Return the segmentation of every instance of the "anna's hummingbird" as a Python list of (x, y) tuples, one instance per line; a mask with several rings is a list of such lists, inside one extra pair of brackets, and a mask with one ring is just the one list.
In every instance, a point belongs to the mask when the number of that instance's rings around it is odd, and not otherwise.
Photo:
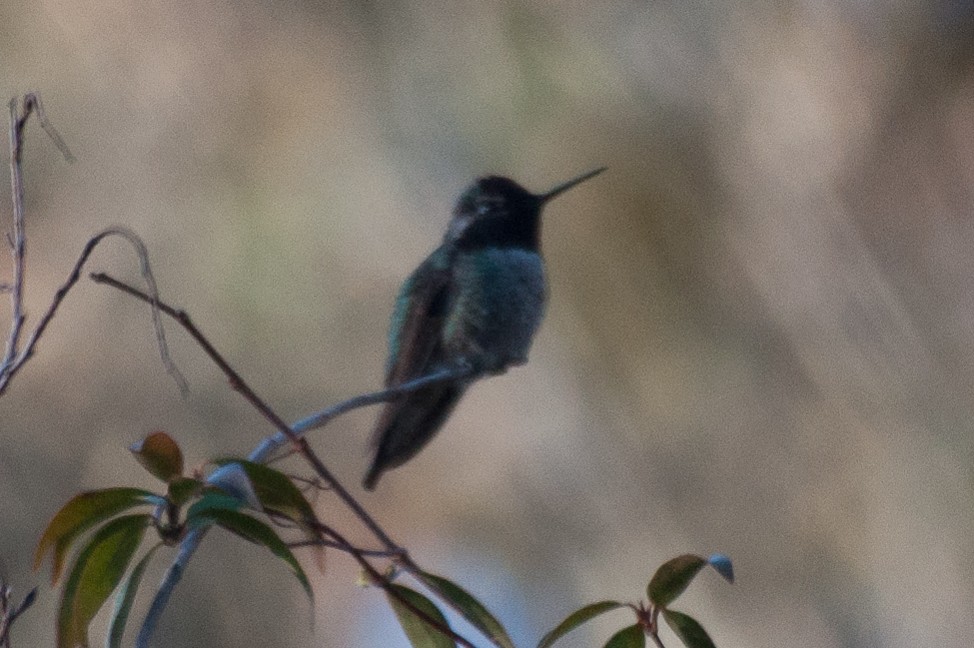
[[(525, 364), (533, 337), (544, 315), (547, 287), (539, 245), (541, 207), (556, 196), (605, 170), (600, 168), (570, 180), (545, 193), (533, 194), (508, 178), (493, 176), (479, 178), (461, 195), (441, 245), (407, 278), (400, 290), (391, 320), (385, 386), (396, 386), (443, 369), (467, 367), (477, 374), (500, 374), (511, 366)], [(372, 441), (377, 452), (363, 483), (366, 489), (373, 490), (383, 472), (407, 462), (427, 444), (441, 427), (469, 385), (469, 379), (436, 383), (388, 402), (378, 420)]]

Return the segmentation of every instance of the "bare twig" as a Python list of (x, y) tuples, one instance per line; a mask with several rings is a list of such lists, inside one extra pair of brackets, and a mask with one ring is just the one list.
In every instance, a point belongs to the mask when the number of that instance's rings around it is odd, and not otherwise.
[[(119, 236), (126, 239), (134, 247), (139, 258), (141, 273), (153, 303), (158, 302), (158, 291), (149, 263), (146, 247), (138, 236), (126, 229), (119, 227), (106, 229), (88, 240), (65, 283), (59, 289), (21, 350), (20, 345), (26, 319), (23, 308), (26, 262), (26, 239), (22, 166), (25, 127), (30, 116), (36, 114), (40, 125), (69, 162), (74, 159), (63, 140), (45, 115), (39, 96), (33, 93), (25, 95), (19, 108), (17, 98), (10, 101), (10, 164), (13, 210), (13, 232), (6, 234), (13, 256), (13, 279), (11, 283), (0, 284), (0, 291), (11, 293), (11, 326), (3, 356), (0, 360), (0, 397), (5, 392), (11, 380), (32, 356), (36, 346), (69, 291), (78, 281), (81, 270), (96, 246), (106, 237)], [(161, 358), (183, 393), (187, 390), (185, 381), (171, 360), (158, 311), (154, 307), (152, 315)]]
[(136, 648), (148, 648), (149, 642), (175, 588), (180, 580), (185, 567), (206, 534), (207, 527), (200, 527), (189, 532), (180, 544), (177, 555), (165, 573), (162, 583), (158, 588), (141, 627), (135, 643)]
[[(148, 259), (147, 252), (144, 244), (136, 234), (122, 227), (111, 227), (88, 239), (71, 272), (66, 280), (57, 291), (50, 305), (25, 343), (23, 349), (0, 367), (0, 396), (4, 393), (12, 378), (24, 365), (33, 354), (37, 343), (53, 319), (58, 309), (70, 290), (79, 280), (82, 269), (97, 245), (103, 240), (111, 236), (119, 236), (128, 241), (134, 248), (139, 258), (141, 274), (149, 290), (147, 297), (150, 304), (158, 304), (158, 292)], [(169, 353), (158, 307), (154, 307), (152, 311), (153, 323), (161, 357), (167, 369), (179, 386), (182, 392), (186, 392), (186, 382), (174, 364)]]
[(10, 639), (10, 629), (18, 617), (30, 607), (32, 606), (36, 598), (36, 588), (32, 589), (19, 604), (15, 605), (11, 604), (10, 598), (13, 590), (0, 579), (0, 645), (4, 648), (10, 648), (11, 644)]
[(24, 147), (24, 130), (31, 114), (36, 113), (43, 128), (62, 152), (68, 161), (72, 161), (73, 157), (60, 136), (47, 119), (38, 95), (34, 93), (27, 93), (22, 100), (22, 104), (19, 108), (16, 97), (9, 102), (10, 116), (9, 144), (10, 148), (10, 170), (13, 216), (13, 232), (7, 234), (13, 258), (13, 279), (9, 286), (12, 306), (11, 327), (2, 361), (0, 361), (0, 378), (6, 374), (5, 369), (10, 366), (17, 354), (17, 350), (25, 319), (23, 311), (23, 296), (26, 247), (24, 195), (22, 167), (22, 158)]

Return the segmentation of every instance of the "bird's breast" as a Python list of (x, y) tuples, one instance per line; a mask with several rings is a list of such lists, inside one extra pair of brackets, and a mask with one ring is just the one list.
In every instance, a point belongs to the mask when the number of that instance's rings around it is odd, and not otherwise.
[(444, 331), (444, 345), (454, 354), (462, 355), (476, 365), (488, 371), (500, 371), (512, 364), (520, 364), (526, 361), (533, 337), (544, 315), (547, 291), (543, 260), (538, 253), (524, 249), (489, 248), (460, 254), (456, 261), (454, 279), (456, 290)]

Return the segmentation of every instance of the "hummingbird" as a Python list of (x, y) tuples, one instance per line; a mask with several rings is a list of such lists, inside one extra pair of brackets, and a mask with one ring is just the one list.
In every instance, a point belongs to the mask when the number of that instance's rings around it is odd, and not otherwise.
[(502, 374), (510, 367), (524, 364), (546, 307), (547, 286), (539, 242), (541, 209), (553, 198), (604, 171), (604, 167), (580, 175), (544, 193), (535, 195), (506, 177), (487, 176), (477, 179), (463, 192), (455, 206), (442, 243), (409, 276), (400, 289), (391, 318), (385, 385), (391, 388), (441, 370), (466, 368), (468, 378), (437, 382), (387, 402), (378, 419), (373, 435), (374, 459), (362, 483), (366, 489), (373, 490), (382, 474), (414, 457), (440, 429), (472, 381), (482, 376)]

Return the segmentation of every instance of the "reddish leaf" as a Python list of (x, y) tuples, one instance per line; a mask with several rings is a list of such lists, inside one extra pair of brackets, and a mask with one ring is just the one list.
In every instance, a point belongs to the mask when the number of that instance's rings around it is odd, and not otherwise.
[(150, 434), (142, 440), (131, 445), (129, 449), (144, 468), (154, 476), (167, 483), (181, 477), (183, 472), (183, 455), (178, 445), (166, 432), (158, 431)]

